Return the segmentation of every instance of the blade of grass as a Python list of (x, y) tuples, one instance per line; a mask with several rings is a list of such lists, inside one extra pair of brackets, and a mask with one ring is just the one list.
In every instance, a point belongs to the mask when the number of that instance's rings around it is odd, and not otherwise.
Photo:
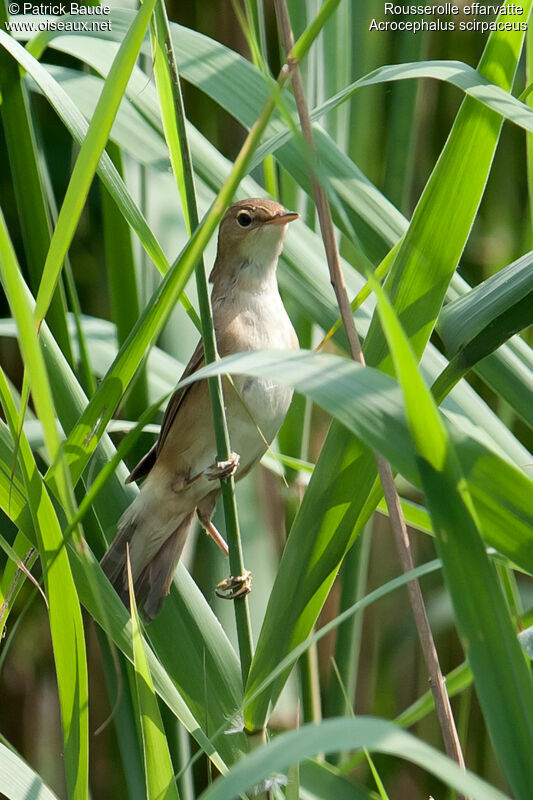
[[(66, 194), (48, 254), (43, 273), (46, 279), (41, 281), (41, 291), (37, 298), (36, 316), (37, 322), (48, 305), (51, 291), (60, 272), (62, 260), (71, 240), (93, 176), (110, 131), (111, 126), (141, 44), (156, 0), (147, 0), (136, 15), (121, 45), (84, 140)], [(298, 59), (305, 54), (340, 0), (326, 0), (313, 21), (295, 45), (294, 56)], [(267, 103), (268, 111), (262, 114), (260, 124), (255, 126), (254, 134), (258, 141), (273, 111), (272, 98)], [(39, 36), (32, 44), (32, 52), (39, 53), (46, 44), (46, 37)], [(0, 43), (12, 51), (5, 40), (10, 38), (1, 36)], [(250, 157), (246, 151), (244, 158), (244, 172)], [(281, 77), (282, 84), (286, 76)]]
[[(25, 574), (16, 565), (19, 561), (23, 563), (27, 569), (31, 568), (37, 557), (37, 552), (23, 533), (18, 530), (12, 549), (16, 558), (7, 564), (3, 571), (0, 583), (0, 641), (5, 637), (7, 621), (16, 599), (25, 579)], [(0, 665), (4, 655), (0, 659)]]
[[(359, 514), (373, 482), (372, 460), (353, 442), (347, 442), (344, 430), (334, 422), (287, 544), (265, 622), (256, 650), (257, 673), (252, 666), (248, 689), (254, 688), (262, 671), (269, 672), (285, 651), (306, 632), (310, 630), (350, 538), (362, 525)], [(498, 139), (502, 119), (470, 98), (466, 98), (458, 115), (452, 133), (415, 212), (412, 223), (396, 257), (389, 280), (394, 280), (398, 297), (398, 306), (419, 355), (423, 350), (471, 226), (484, 186)], [(480, 69), (487, 69), (490, 77), (508, 86), (516, 68), (522, 35), (499, 33), (489, 38)], [(309, 545), (316, 539), (322, 542), (320, 552), (327, 546), (331, 560), (323, 559), (324, 572), (318, 575), (310, 595), (303, 595), (305, 580), (297, 578), (296, 583), (301, 592), (292, 595), (290, 608), (281, 608), (284, 603), (281, 587), (288, 581), (287, 568), (292, 580), (301, 574), (303, 553), (306, 565), (314, 561)], [(386, 345), (375, 321), (364, 345), (368, 363), (382, 363)], [(247, 725), (253, 726), (261, 724), (267, 713), (269, 701), (279, 693), (280, 685), (248, 709)], [(449, 198), (456, 195), (458, 175), (461, 179), (460, 203), (450, 205)], [(328, 517), (317, 516), (317, 509), (328, 508)], [(427, 248), (426, 261), (420, 262), (423, 242)], [(272, 618), (284, 620), (283, 627), (269, 623)], [(350, 487), (350, 480), (359, 490), (355, 498)], [(472, 181), (465, 178), (471, 169), (473, 176)], [(353, 499), (346, 508), (347, 496)], [(274, 615), (273, 606), (280, 606)]]
[[(380, 279), (386, 277), (393, 263), (402, 240), (400, 240), (388, 253), (376, 268), (374, 273), (375, 277)], [(366, 299), (370, 296), (371, 292), (368, 281), (349, 305), (353, 313), (358, 310)], [(324, 338), (320, 342), (315, 349), (318, 351), (322, 349), (325, 344), (329, 341), (342, 326), (342, 320), (340, 316), (335, 324), (329, 330)]]
[[(24, 48), (0, 29), (0, 45), (11, 54), (36, 82), (64, 122), (73, 137), (81, 146), (85, 140), (88, 129), (88, 122), (60, 85), (53, 79), (48, 71)], [(163, 275), (169, 270), (169, 264), (160, 246), (139, 209), (133, 200), (107, 153), (103, 151), (98, 165), (97, 172), (106, 187), (139, 239), (147, 254)], [(182, 302), (186, 311), (198, 326), (198, 321), (189, 301), (183, 296)]]
[(131, 613), (131, 633), (135, 672), (135, 679), (143, 742), (147, 796), (148, 800), (179, 800), (167, 741), (143, 643), (133, 587), (129, 554), (127, 556), (128, 579)]
[[(268, 61), (264, 9), (262, 0), (252, 4), (251, 0), (245, 0), (243, 12), (237, 2), (232, 3), (234, 12), (247, 42), (251, 55), (252, 63), (266, 75), (271, 75), (268, 66)], [(275, 158), (271, 155), (265, 158), (262, 165), (264, 178), (264, 186), (272, 198), (279, 198), (279, 188)]]
[[(324, 27), (319, 43), (320, 52), (316, 56), (316, 79), (319, 98), (323, 99), (329, 97), (348, 84), (353, 76), (352, 25), (352, 17), (353, 11), (350, 3), (342, 3), (337, 12)], [(326, 129), (331, 136), (342, 150), (348, 151), (350, 131), (351, 108), (348, 104), (343, 107), (339, 107), (324, 121)], [(291, 20), (294, 20), (291, 8)]]
[[(327, 717), (343, 716), (346, 712), (345, 693), (349, 700), (349, 708), (353, 709), (359, 657), (359, 650), (362, 622), (362, 617), (355, 617), (338, 626), (335, 644), (334, 660), (341, 680), (336, 675), (334, 670), (330, 670), (326, 705)], [(367, 528), (356, 541), (343, 560), (340, 573), (341, 585), (339, 604), (339, 613), (341, 613), (360, 599), (365, 591), (371, 537), (371, 526)]]
[[(533, 291), (533, 252), (529, 252), (511, 264), (503, 268), (469, 292), (444, 306), (439, 316), (437, 329), (445, 344), (448, 353), (452, 355), (491, 325), (505, 312), (517, 305), (524, 298), (531, 298)], [(533, 323), (533, 302), (530, 306), (530, 315), (518, 319), (519, 329)]]
[[(446, 289), (457, 266), (482, 197), (501, 129), (503, 118), (468, 96), (464, 101), (454, 123), (451, 133), (417, 205), (407, 233), (399, 249), (385, 285), (416, 352), (420, 355), (424, 348), (443, 300)], [(512, 86), (524, 37), (524, 32), (495, 31), (490, 37), (477, 69), (481, 75), (508, 90)], [(379, 330), (378, 318), (374, 316), (365, 344), (368, 363), (388, 363), (385, 340)], [(464, 175), (466, 169), (471, 177), (468, 192), (455, 193), (457, 175)], [(426, 273), (430, 269), (433, 274), (433, 290), (428, 292)], [(406, 310), (417, 306), (417, 314), (408, 314)], [(531, 6), (529, 2), (523, 9), (527, 17)], [(455, 203), (449, 204), (450, 194), (457, 198)], [(439, 213), (441, 208), (448, 210), (443, 214)]]
[(249, 704), (258, 696), (292, 665), (308, 648), (317, 643), (328, 634), (357, 614), (361, 612), (375, 602), (398, 588), (405, 586), (411, 579), (421, 577), (440, 568), (440, 563), (437, 559), (415, 568), (411, 571), (389, 581), (367, 595), (331, 620), (294, 647), (282, 661), (278, 663), (268, 676), (264, 680), (244, 701)]
[[(449, 83), (462, 90), (465, 94), (498, 114), (528, 131), (533, 130), (533, 114), (527, 106), (499, 85), (495, 78), (489, 78), (482, 70), (482, 64), (477, 70), (468, 65), (458, 61), (419, 61), (415, 62), (383, 66), (362, 77), (311, 111), (311, 118), (314, 123), (340, 106), (354, 95), (361, 88), (378, 84), (424, 78), (430, 78)], [(289, 141), (289, 132), (281, 131), (262, 144), (256, 155), (256, 160), (276, 151)]]
[(434, 396), (439, 404), (452, 387), (478, 362), (495, 350), (515, 334), (533, 323), (533, 253), (528, 253), (512, 264), (504, 268), (471, 291), (444, 307), (437, 323), (437, 329), (451, 358), (446, 368), (436, 380), (432, 389)]
[[(388, 133), (388, 147), (383, 190), (388, 199), (407, 216), (409, 216), (414, 172), (417, 156), (416, 140), (422, 117), (420, 101), (421, 99), (422, 85), (404, 81), (392, 87), (392, 102), (387, 127)], [(420, 36), (413, 36), (406, 30), (400, 34), (398, 61), (404, 63), (424, 60), (429, 50), (428, 46), (430, 34), (422, 31)]]
[(89, 126), (74, 167), (58, 217), (57, 223), (49, 248), (36, 301), (35, 318), (38, 324), (43, 318), (48, 307), (61, 270), (63, 260), (66, 254), (78, 223), (89, 189), (108, 138), (117, 110), (136, 59), (154, 7), (156, 0), (145, 0), (135, 17), (131, 26), (120, 47)]
[(16, 752), (0, 741), (0, 783), (2, 790), (8, 800), (27, 800), (32, 796), (41, 800), (57, 800), (57, 796), (52, 791), (44, 782), (38, 773), (33, 770)]
[[(25, 554), (24, 559), (20, 559), (16, 551), (4, 537), (0, 533), (0, 547), (11, 561), (16, 565), (17, 571), (21, 573), (33, 583), (36, 588), (41, 594), (46, 604), (48, 605), (48, 601), (37, 580), (31, 573), (27, 565), (28, 563), (33, 561), (34, 554), (33, 547)], [(2, 626), (3, 618), (4, 617), (0, 616), (0, 626)], [(1, 634), (1, 627), (0, 629), (0, 636)]]
[[(342, 624), (355, 614), (359, 613), (373, 603), (385, 596), (390, 592), (405, 585), (412, 576), (420, 577), (430, 573), (439, 568), (440, 562), (435, 560), (416, 568), (412, 574), (400, 576), (379, 587), (356, 603), (323, 627), (294, 649), (275, 669), (257, 689), (257, 695), (261, 692), (301, 656), (310, 645), (315, 644), (338, 626)], [(23, 528), (26, 524), (21, 515), (25, 509), (22, 494), (15, 486), (13, 507), (10, 511)], [(121, 617), (128, 618), (122, 605), (118, 602), (114, 593), (106, 588), (106, 603), (112, 612), (111, 621), (115, 614), (115, 606), (119, 609)], [(115, 632), (113, 635), (117, 643), (128, 656), (128, 649), (124, 649), (123, 640), (125, 634), (121, 633), (117, 638)], [(0, 502), (5, 503), (5, 495), (2, 495), (2, 474), (0, 470)], [(82, 584), (84, 601), (87, 605), (87, 595), (84, 588), (85, 584)], [(174, 707), (163, 691), (162, 696), (169, 705)], [(168, 632), (168, 625), (165, 620), (162, 627)], [(187, 645), (187, 652), (191, 655), (192, 649)], [(87, 608), (92, 609), (93, 605), (89, 602)], [(113, 600), (107, 599), (108, 595)]]
[[(190, 37), (190, 32), (171, 25), (185, 73), (190, 80), (203, 87), (217, 86), (216, 100), (229, 105), (228, 96), (236, 105), (242, 100), (235, 87), (251, 84), (253, 92), (245, 94), (247, 113), (261, 97), (264, 89), (254, 83), (253, 67), (235, 54), (210, 40), (197, 35)], [(379, 194), (349, 160), (335, 152), (331, 140), (324, 140), (317, 128), (318, 147), (342, 182), (336, 184), (351, 215), (355, 213), (366, 220), (379, 232), (380, 240), (390, 246), (408, 223)], [(328, 294), (327, 283), (310, 286), (307, 273), (316, 259), (316, 253), (305, 248), (304, 241), (292, 246), (293, 236), (288, 236), (283, 258), (289, 266), (289, 274), (282, 263), (280, 278), (284, 289), (288, 288), (309, 311), (320, 320), (322, 326), (329, 327), (333, 321), (327, 300)], [(529, 418), (529, 404), (522, 399), (517, 372), (521, 367), (509, 350), (514, 348), (514, 343), (476, 365), (475, 370), (525, 418)], [(208, 177), (210, 186), (218, 188), (222, 176), (228, 173), (227, 162), (211, 148), (206, 165), (203, 160), (207, 143), (203, 142), (200, 150), (195, 150), (202, 163), (201, 173)], [(77, 56), (84, 57), (99, 70), (105, 72), (105, 60), (100, 54), (104, 53), (107, 43), (98, 38), (98, 49), (84, 50), (83, 44), (91, 44), (86, 36), (77, 40), (75, 49), (70, 48), (58, 38), (56, 45)], [(247, 178), (245, 193), (251, 196), (261, 192), (254, 182)], [(453, 292), (464, 291), (465, 282), (456, 275), (452, 278)], [(136, 86), (138, 100), (149, 97), (151, 87)], [(225, 65), (224, 70), (211, 71), (207, 65), (216, 61)], [(298, 266), (302, 257), (309, 261), (305, 272)], [(116, 27), (118, 36), (124, 27), (119, 14)], [(284, 149), (279, 155), (284, 157), (283, 163), (290, 168), (292, 161), (285, 160)], [(70, 75), (64, 85), (72, 88), (73, 82)], [(321, 283), (318, 274), (313, 283)], [(343, 221), (339, 220), (342, 229), (346, 230)], [(481, 417), (481, 425), (486, 416), (486, 411)]]
[[(247, 171), (251, 157), (257, 146), (276, 104), (275, 96), (271, 96), (261, 114), (248, 135), (231, 170), (210, 210), (156, 291), (114, 362), (76, 427), (69, 435), (66, 445), (66, 451), (74, 482), (78, 479), (116, 407), (125, 388), (131, 379), (148, 345), (161, 329), (223, 215), (239, 183)], [(294, 47), (296, 56), (306, 53), (318, 31), (315, 19)], [(327, 14), (332, 12), (340, 0), (326, 0), (316, 18), (327, 19)], [(287, 77), (284, 72), (280, 77), (280, 83), (284, 82)]]
[[(23, 83), (19, 67), (2, 48), (0, 52), (0, 90), (2, 99), (0, 107), (14, 188), (31, 287), (37, 292), (51, 238), (51, 228), (41, 174), (35, 133), (26, 88)], [(66, 307), (60, 284), (51, 301), (48, 321), (69, 362), (74, 362), (66, 318)], [(9, 18), (6, 0), (0, 0), (0, 27), (3, 31)]]
[(332, 752), (349, 748), (367, 747), (371, 751), (386, 753), (407, 759), (439, 777), (443, 782), (475, 800), (505, 800), (506, 796), (470, 772), (463, 771), (452, 761), (433, 748), (398, 728), (392, 723), (372, 717), (360, 717), (356, 719), (344, 719), (326, 720), (318, 725), (306, 725), (296, 730), (282, 734), (244, 758), (228, 775), (217, 781), (201, 795), (200, 800), (231, 800), (274, 773), (282, 772), (291, 765), (322, 752)]
[[(106, 187), (102, 184), (101, 195), (104, 241), (111, 312), (111, 316), (116, 325), (118, 345), (122, 345), (137, 321), (140, 313), (140, 303), (130, 229), (127, 221)], [(129, 419), (137, 419), (148, 404), (148, 391), (146, 369), (142, 364), (138, 371), (130, 391), (124, 401), (123, 412)], [(110, 141), (107, 146), (107, 150), (119, 175), (123, 178), (122, 157), (120, 149)]]
[(138, 715), (136, 709), (133, 672), (133, 667), (123, 655), (116, 656), (103, 631), (98, 629), (98, 637), (102, 658), (102, 664), (108, 696), (112, 706), (111, 717), (100, 725), (99, 731), (112, 721), (116, 731), (117, 742), (121, 757), (123, 770), (128, 792), (128, 800), (146, 800), (146, 781), (143, 766), (143, 757)]
[[(371, 367), (364, 368), (343, 357), (305, 352), (285, 353), (266, 351), (233, 355), (203, 368), (192, 378), (182, 381), (181, 386), (216, 373), (260, 375), (293, 387), (323, 407), (337, 419), (345, 442), (347, 429), (371, 447), (383, 453), (399, 472), (416, 485), (421, 484), (416, 459), (405, 421), (405, 414), (396, 382), (389, 376)], [(484, 442), (476, 440), (474, 427), (467, 433), (459, 427), (452, 416), (447, 423), (479, 515), (486, 540), (528, 572), (533, 571), (533, 554), (530, 531), (533, 520), (531, 481), (518, 469)], [(336, 556), (336, 551), (325, 550), (312, 559), (301, 542), (292, 568), (304, 560), (306, 568), (299, 576), (298, 589), (302, 589), (303, 597), (316, 579), (312, 570), (325, 569)], [(328, 511), (327, 521), (331, 531), (337, 531), (351, 497), (342, 472), (337, 479), (343, 488), (329, 500), (332, 511)], [(300, 597), (295, 590), (288, 599), (291, 605)], [(331, 491), (325, 474), (321, 483)], [(314, 480), (320, 467), (320, 458), (313, 474)], [(344, 440), (340, 439), (334, 443), (339, 448)], [(332, 516), (336, 508), (340, 517)]]
[(313, 760), (306, 760), (300, 766), (300, 779), (303, 788), (312, 795), (316, 794), (321, 800), (328, 800), (328, 798), (335, 798), (335, 800), (375, 800), (375, 794), (361, 784), (357, 783), (353, 778), (349, 780), (328, 764)]
[[(27, 500), (32, 516), (39, 547), (49, 605), (49, 616), (59, 693), (64, 743), (65, 770), (69, 797), (75, 800), (85, 800), (88, 795), (88, 693), (86, 656), (81, 613), (67, 555), (64, 549), (60, 526), (50, 498), (39, 473), (23, 432), (20, 438), (19, 462), (23, 473)], [(0, 396), (3, 409), (11, 429), (12, 436), (16, 438), (18, 416), (3, 371), (0, 369)]]
[[(430, 678), (430, 683), (435, 696), (435, 703), (447, 754), (464, 768), (464, 761), (449, 700), (445, 692), (444, 681), (419, 585), (416, 581), (411, 581), (408, 586), (410, 601), (421, 646)], [(315, 174), (310, 175), (332, 284), (334, 288), (352, 359), (363, 366), (365, 362), (350, 306), (336, 241), (330, 207), (326, 192)], [(383, 489), (401, 565), (405, 573), (414, 567), (406, 524), (401, 511), (401, 506), (390, 466), (382, 456), (376, 454), (377, 469)], [(292, 83), (299, 117), (305, 139), (314, 150), (313, 132), (297, 64), (289, 61)], [(293, 45), (293, 35), (286, 0), (276, 0), (276, 12), (287, 56)]]
[(164, 401), (169, 398), (169, 393), (151, 405), (141, 414), (138, 421), (121, 441), (112, 457), (98, 473), (79, 505), (78, 509), (74, 516), (70, 519), (69, 524), (64, 534), (66, 540), (73, 532), (78, 524), (93, 505), (98, 495), (103, 489), (107, 481), (134, 446), (145, 429), (147, 424), (155, 415)]
[[(172, 31), (184, 77), (199, 86), (246, 125), (250, 126), (265, 97), (265, 83), (253, 66), (214, 41), (173, 24)], [(317, 132), (317, 145), (321, 153), (342, 170), (337, 188), (346, 205), (377, 230), (382, 241), (392, 244), (405, 225), (405, 220), (371, 187), (368, 181), (347, 158), (333, 152), (332, 142)], [(101, 47), (104, 38), (120, 38), (130, 17), (127, 12), (114, 12), (113, 17), (113, 31), (98, 38)], [(297, 166), (299, 153), (288, 147), (278, 154), (282, 163), (300, 179), (302, 170)], [(468, 69), (465, 65), (444, 62), (452, 76), (461, 68)], [(214, 63), (225, 66), (221, 69), (212, 67)], [(487, 79), (477, 76), (476, 81), (480, 83)], [(46, 34), (48, 42), (56, 34)], [(251, 91), (240, 91), (240, 87), (249, 87)], [(383, 257), (383, 249), (381, 245), (379, 257)], [(523, 107), (527, 116), (527, 108)]]
[[(284, 253), (285, 263), (280, 271), (280, 278), (283, 288), (293, 293), (308, 312), (324, 326), (331, 325), (334, 305), (328, 300), (329, 295), (327, 282), (320, 276), (321, 266), (317, 254), (316, 242), (310, 240), (310, 234), (301, 225), (297, 237), (289, 232)], [(501, 351), (485, 360), (476, 369), (480, 374), (488, 369), (491, 361), (491, 384), (518, 408), (517, 403), (521, 401), (520, 407), (523, 416), (530, 416), (528, 398), (519, 390), (524, 371), (514, 356), (515, 341)], [(482, 404), (477, 401), (477, 410), (475, 422), (482, 427), (488, 427), (490, 435), (501, 442), (503, 447), (510, 453), (516, 453), (517, 449), (507, 431)], [(216, 186), (229, 169), (226, 161), (211, 149), (209, 168), (213, 174), (210, 179)], [(465, 408), (468, 417), (473, 413), (472, 392), (465, 386), (454, 393), (454, 402), (466, 403)], [(244, 194), (255, 195), (261, 191), (251, 179), (246, 179), (246, 186), (243, 190)], [(429, 367), (436, 360), (442, 365), (442, 359), (429, 347), (425, 360)], [(462, 294), (466, 285), (456, 274), (453, 279), (453, 296), (459, 289)], [(357, 285), (355, 277), (348, 272), (346, 277), (351, 285)], [(520, 463), (524, 463), (524, 452), (520, 455), (512, 455)], [(504, 364), (512, 354), (514, 360), (508, 369)], [(362, 323), (365, 323), (365, 310), (362, 311)], [(433, 367), (429, 368), (434, 378)], [(299, 265), (305, 263), (305, 270)], [(67, 85), (73, 84), (69, 79)]]
[[(529, 217), (533, 225), (533, 135), (531, 132), (526, 135), (527, 181), (529, 212)], [(526, 81), (530, 83), (533, 77), (533, 34), (531, 31), (531, 26), (529, 26), (526, 36)], [(530, 92), (524, 102), (531, 108), (533, 108), (533, 96)]]
[[(67, 547), (71, 562), (73, 574), (81, 601), (95, 620), (106, 632), (129, 660), (133, 659), (129, 626), (129, 615), (96, 561), (90, 552), (83, 554), (70, 542)], [(218, 751), (204, 733), (176, 686), (179, 683), (191, 706), (190, 686), (182, 686), (183, 682), (176, 679), (165, 655), (158, 657), (150, 649), (148, 658), (155, 689), (172, 711), (183, 723), (220, 771), (225, 771), (225, 764)], [(17, 479), (11, 486), (9, 474), (0, 468), (0, 505), (33, 543), (35, 537), (31, 515), (23, 485)], [(204, 646), (198, 646), (190, 632), (183, 633), (179, 627), (179, 621), (173, 622), (167, 613), (163, 621), (164, 635), (168, 645), (175, 651), (174, 640), (169, 643), (168, 630), (176, 631), (177, 638), (186, 645), (189, 659), (194, 663), (196, 652), (199, 648), (202, 654), (213, 649), (213, 655), (209, 651), (209, 657), (213, 662), (209, 668), (213, 669), (217, 656), (227, 665), (229, 652), (222, 652), (220, 637), (210, 618), (206, 615), (202, 621), (209, 631)], [(194, 584), (190, 578), (186, 593), (188, 606), (180, 609), (181, 615), (196, 623), (200, 615), (195, 605)], [(218, 741), (219, 748), (232, 758), (239, 752), (238, 734), (231, 737), (221, 736)], [(216, 698), (222, 696), (232, 682), (230, 675), (227, 671), (219, 685), (218, 696), (213, 689), (209, 712), (213, 715)], [(222, 718), (225, 728), (235, 709), (235, 700), (226, 706), (227, 712), (216, 717), (218, 725)], [(57, 592), (62, 592), (62, 586), (59, 582), (56, 587)], [(203, 680), (201, 699), (205, 698)], [(87, 574), (88, 569), (92, 574), (90, 579)], [(106, 614), (101, 613), (105, 606)]]
[[(39, 548), (50, 607), (49, 614), (61, 707), (61, 712), (65, 745), (65, 764), (69, 797), (84, 799), (87, 795), (88, 771), (88, 701), (87, 670), (81, 611), (62, 537), (60, 526), (25, 437), (22, 431), (20, 437), (20, 461), (39, 542)], [(21, 350), (32, 388), (32, 395), (38, 415), (42, 423), (47, 447), (51, 460), (58, 453), (59, 439), (48, 377), (22, 280), (3, 218), (0, 212), (0, 274), (3, 286), (18, 326)], [(0, 378), (4, 410), (8, 418), (13, 438), (17, 441), (18, 415), (2, 371)], [(61, 462), (57, 477), (60, 495), (65, 507), (71, 509), (70, 489), (64, 466)]]
[[(191, 157), (186, 132), (186, 121), (180, 82), (164, 4), (161, 0), (155, 7), (154, 40), (154, 68), (161, 106), (165, 134), (178, 187), (182, 187), (182, 201), (190, 234), (197, 228), (199, 223)], [(245, 572), (236, 501), (234, 477), (230, 476), (220, 480), (227, 534), (231, 575), (240, 576)], [(206, 365), (217, 359), (215, 332), (203, 257), (201, 257), (196, 267), (196, 283), (201, 317), (204, 357)], [(217, 376), (208, 381), (218, 462), (228, 462), (232, 453), (227, 424), (221, 378)], [(246, 682), (252, 658), (253, 648), (250, 615), (248, 600), (246, 595), (236, 600), (234, 604), (243, 686)]]
[(438, 550), (442, 560), (444, 574), (454, 607), (456, 623), (471, 666), (477, 693), (498, 759), (516, 797), (527, 799), (533, 778), (533, 765), (530, 755), (533, 744), (533, 681), (524, 660), (503, 592), (494, 567), (489, 561), (480, 537), (474, 508), (456, 455), (436, 406), (418, 370), (415, 356), (390, 302), (375, 280), (372, 286), (378, 297), (378, 310), (405, 398), (407, 417), (418, 455), (420, 473), (435, 531)]
[[(150, 626), (150, 638), (158, 659), (157, 690), (178, 717), (201, 743), (206, 741), (191, 714), (211, 731), (216, 730), (232, 716), (242, 697), (242, 686), (235, 654), (208, 604), (184, 568), (179, 566), (171, 595), (157, 621)], [(57, 414), (65, 431), (70, 431), (77, 422), (87, 401), (45, 324), (40, 333), (48, 370), (51, 375)], [(97, 568), (91, 560), (86, 566), (74, 547), (70, 551), (77, 585), (82, 599), (105, 630), (111, 633), (116, 644), (127, 651), (122, 635), (124, 620), (121, 616), (104, 618), (102, 609), (124, 612), (123, 607), (100, 571), (96, 571), (94, 586), (86, 575), (87, 566), (93, 571)], [(123, 466), (107, 480), (95, 502), (99, 522), (108, 537), (115, 530), (116, 520), (131, 501), (134, 490), (123, 483), (128, 471)], [(12, 448), (0, 435), (0, 450), (5, 455), (4, 462), (0, 462), (0, 482), (5, 493), (2, 497), (3, 507), (22, 525), (22, 512), (25, 508), (23, 492), (13, 492), (10, 505)], [(246, 748), (243, 734), (219, 739), (218, 746), (226, 760), (231, 762)], [(108, 436), (104, 435), (94, 453), (91, 468), (97, 470), (105, 468), (116, 452)], [(185, 660), (168, 635), (170, 628), (189, 655)], [(178, 684), (187, 702), (186, 707), (174, 688)], [(205, 678), (201, 669), (204, 662), (210, 666)], [(206, 691), (209, 697), (209, 706), (206, 713), (205, 702)], [(220, 762), (215, 752), (212, 756), (217, 767)]]
[[(102, 627), (131, 662), (133, 658), (128, 613), (103, 574), (97, 562), (90, 552), (84, 560), (77, 550), (71, 544), (67, 546), (81, 601), (98, 624)], [(216, 747), (205, 734), (189, 708), (188, 703), (194, 706), (194, 699), (190, 695), (190, 686), (184, 686), (169, 667), (166, 655), (156, 656), (153, 649), (147, 650), (150, 669), (154, 683), (155, 690), (192, 735), (220, 771), (225, 771), (224, 761), (219, 754), (219, 750), (233, 760), (244, 748), (239, 736), (219, 736)], [(169, 642), (168, 630), (177, 631), (177, 637), (187, 650), (188, 656), (194, 661), (198, 645), (189, 632), (183, 635), (168, 613), (162, 612), (162, 631), (168, 647), (176, 651), (174, 638)], [(14, 488), (11, 512), (22, 529), (31, 536), (31, 519), (22, 487), (18, 485)], [(209, 652), (210, 670), (214, 669), (217, 657), (222, 660), (227, 656), (220, 651), (220, 636), (218, 642), (213, 635), (213, 623), (207, 618), (208, 630), (205, 647), (200, 646), (201, 653), (214, 648), (214, 656)], [(181, 614), (189, 615), (192, 620), (199, 616), (194, 600), (194, 584), (189, 577), (188, 592), (188, 607), (179, 609)], [(218, 726), (222, 719), (224, 731), (234, 713), (235, 705), (228, 704), (226, 713), (215, 716)], [(3, 475), (0, 471), (0, 501), (5, 509), (7, 493)], [(210, 700), (209, 715), (215, 715), (216, 694), (214, 688)], [(227, 682), (220, 680), (220, 695), (227, 690)], [(87, 579), (87, 566), (93, 572), (94, 581)], [(150, 635), (157, 645), (158, 637), (151, 628)], [(107, 611), (105, 617), (100, 613), (103, 605)], [(182, 660), (180, 648), (178, 658)], [(94, 594), (97, 586), (98, 596)], [(175, 687), (180, 684), (180, 691)]]
[[(38, 416), (42, 424), (49, 459), (51, 463), (59, 452), (60, 442), (49, 381), (32, 318), (24, 284), (1, 209), (0, 212), (0, 280), (2, 284), (17, 326), (21, 354), (29, 379), (24, 382), (28, 392), (31, 384), (33, 398)], [(73, 502), (68, 474), (63, 459), (58, 457), (57, 484), (60, 498), (65, 508), (71, 510)], [(23, 419), (28, 397), (23, 389), (20, 415)]]
[[(81, 308), (68, 253), (65, 258), (64, 269), (65, 288), (70, 308), (74, 317), (74, 322), (78, 351), (79, 371), (83, 386), (89, 395), (94, 394), (95, 383), (90, 364), (81, 318)], [(57, 205), (47, 162), (44, 156), (42, 144), (39, 149), (40, 165), (48, 205), (53, 225), (57, 223)], [(68, 332), (72, 335), (70, 327)]]
[[(338, 421), (345, 440), (347, 430), (365, 442), (367, 446), (382, 453), (409, 482), (420, 485), (416, 459), (406, 426), (404, 409), (397, 383), (390, 377), (373, 368), (362, 368), (343, 357), (305, 352), (254, 351), (226, 357), (199, 370), (194, 377), (180, 382), (180, 387), (215, 374), (258, 375), (292, 387), (320, 405)], [(486, 541), (527, 572), (533, 572), (533, 549), (531, 543), (530, 528), (533, 523), (533, 501), (531, 495), (531, 480), (483, 436), (479, 437), (473, 425), (466, 431), (451, 414), (447, 423), (478, 510)], [(343, 491), (335, 496), (341, 517), (346, 513), (347, 487), (343, 485)], [(372, 499), (375, 506), (379, 498), (379, 494)], [(305, 572), (300, 580), (305, 580), (310, 576)], [(319, 468), (319, 461), (313, 474), (313, 479)]]

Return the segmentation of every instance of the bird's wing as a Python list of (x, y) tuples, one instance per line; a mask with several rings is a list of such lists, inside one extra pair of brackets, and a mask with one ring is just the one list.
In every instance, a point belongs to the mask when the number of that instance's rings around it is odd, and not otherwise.
[[(192, 385), (192, 384), (176, 390), (170, 399), (166, 409), (157, 443), (157, 454), (159, 454), (168, 433), (184, 400)], [(188, 377), (201, 368), (204, 364), (204, 354), (202, 341), (200, 341), (197, 346), (188, 364), (180, 378), (180, 381)]]
[[(171, 397), (167, 406), (161, 427), (158, 440), (148, 452), (138, 463), (133, 469), (126, 480), (126, 484), (138, 480), (148, 474), (154, 465), (163, 444), (184, 400), (192, 385), (192, 384), (176, 390)], [(180, 381), (188, 377), (201, 368), (204, 364), (203, 342), (200, 340), (190, 360), (180, 378)]]
[(157, 455), (157, 441), (152, 447), (140, 460), (132, 470), (124, 482), (127, 484), (134, 482), (146, 476), (151, 470), (155, 463)]

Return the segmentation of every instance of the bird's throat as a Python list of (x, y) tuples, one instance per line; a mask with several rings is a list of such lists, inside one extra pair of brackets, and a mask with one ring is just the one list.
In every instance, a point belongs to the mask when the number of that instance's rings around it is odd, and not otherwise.
[(231, 295), (236, 293), (247, 292), (255, 294), (267, 294), (277, 291), (276, 271), (278, 258), (267, 262), (256, 258), (238, 259), (231, 270), (226, 270), (221, 274), (215, 274), (212, 298), (214, 303), (218, 297)]

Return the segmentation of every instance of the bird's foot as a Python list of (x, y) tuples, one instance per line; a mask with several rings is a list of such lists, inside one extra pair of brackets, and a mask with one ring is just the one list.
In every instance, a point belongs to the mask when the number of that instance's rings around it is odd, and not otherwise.
[(240, 457), (237, 453), (232, 452), (228, 460), (224, 461), (218, 461), (213, 465), (205, 470), (204, 474), (207, 479), (211, 481), (214, 480), (226, 479), (234, 475), (239, 465)]
[(218, 583), (215, 591), (216, 595), (222, 599), (233, 600), (243, 597), (251, 592), (252, 584), (252, 573), (246, 569), (242, 576), (232, 576)]

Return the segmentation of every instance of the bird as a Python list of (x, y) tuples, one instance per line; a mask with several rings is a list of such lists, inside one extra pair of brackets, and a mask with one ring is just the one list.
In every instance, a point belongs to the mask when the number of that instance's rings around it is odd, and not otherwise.
[[(139, 462), (126, 479), (127, 484), (144, 478), (139, 493), (118, 521), (116, 535), (100, 564), (126, 606), (129, 600), (126, 560), (130, 561), (137, 606), (144, 620), (149, 622), (157, 616), (167, 595), (189, 531), (196, 515), (206, 531), (227, 556), (227, 545), (210, 520), (221, 491), (220, 479), (233, 475), (237, 481), (243, 478), (262, 457), (283, 423), (292, 398), (292, 389), (265, 378), (233, 375), (231, 381), (223, 378), (223, 394), (230, 441), (234, 451), (227, 462), (218, 462), (210, 399), (206, 380), (199, 380), (175, 391), (169, 400), (156, 443)], [(300, 217), (269, 198), (249, 198), (230, 205), (220, 224), (216, 258), (208, 280), (212, 283), (211, 302), (217, 350), (221, 357), (240, 352), (267, 349), (299, 349), (298, 339), (279, 293), (276, 272), (288, 224)], [(205, 365), (203, 346), (200, 340), (180, 380), (190, 376)], [(250, 573), (221, 583), (236, 589), (233, 598), (250, 590)]]

